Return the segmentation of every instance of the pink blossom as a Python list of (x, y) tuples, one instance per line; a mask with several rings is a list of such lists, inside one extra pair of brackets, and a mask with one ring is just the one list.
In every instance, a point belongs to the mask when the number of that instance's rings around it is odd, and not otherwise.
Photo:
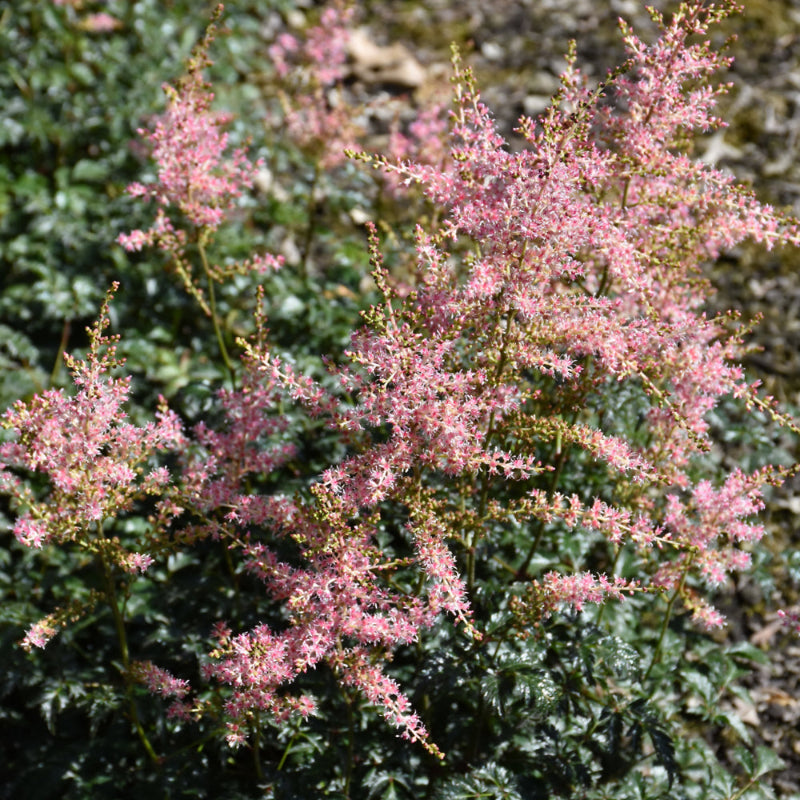
[(793, 609), (788, 609), (784, 610), (782, 609), (777, 612), (779, 617), (783, 620), (784, 624), (794, 632), (795, 634), (800, 635), (800, 611)]
[(165, 670), (158, 667), (151, 662), (135, 662), (131, 668), (132, 678), (145, 684), (150, 692), (159, 694), (164, 698), (174, 697), (181, 699), (185, 697), (190, 689), (187, 680), (177, 679)]
[[(187, 73), (174, 85), (164, 84), (163, 89), (167, 99), (167, 111), (154, 119), (149, 129), (141, 129), (137, 132), (147, 141), (157, 166), (157, 180), (149, 184), (134, 182), (127, 187), (130, 196), (154, 199), (159, 207), (155, 223), (148, 231), (136, 230), (118, 237), (119, 244), (132, 252), (154, 243), (174, 256), (185, 271), (189, 268), (182, 255), (187, 235), (172, 220), (176, 213), (187, 220), (189, 224), (208, 233), (218, 228), (245, 188), (252, 187), (255, 173), (262, 165), (261, 161), (254, 164), (247, 159), (246, 147), (230, 150), (228, 136), (223, 129), (231, 120), (230, 114), (212, 110), (213, 92), (203, 77), (203, 70), (211, 64), (207, 54), (215, 35), (213, 23), (187, 65)], [(222, 5), (215, 16), (221, 15)]]
[(344, 683), (359, 688), (370, 702), (376, 705), (386, 719), (401, 730), (402, 737), (418, 742), (433, 754), (441, 758), (445, 756), (429, 741), (426, 729), (418, 716), (411, 708), (409, 700), (401, 691), (397, 683), (383, 673), (379, 666), (370, 664), (362, 651), (352, 651), (341, 658)]
[(55, 615), (49, 615), (33, 625), (28, 631), (20, 644), (26, 651), (30, 651), (34, 647), (43, 649), (46, 645), (58, 632), (60, 626), (56, 620)]
[(132, 574), (140, 573), (144, 574), (150, 566), (154, 563), (154, 559), (150, 556), (146, 554), (136, 553), (129, 553), (120, 557), (120, 566), (128, 572)]
[[(133, 182), (128, 187), (128, 193), (133, 197), (155, 200), (158, 206), (154, 222), (148, 230), (136, 230), (120, 234), (117, 240), (126, 250), (134, 252), (155, 245), (170, 256), (174, 268), (186, 288), (209, 316), (213, 315), (213, 297), (209, 303), (195, 276), (195, 268), (187, 253), (188, 243), (198, 243), (205, 254), (202, 261), (207, 281), (221, 283), (233, 275), (279, 269), (284, 260), (280, 256), (258, 255), (240, 262), (222, 265), (211, 263), (205, 251), (213, 236), (245, 189), (252, 187), (255, 175), (263, 166), (263, 159), (253, 164), (248, 158), (245, 146), (231, 150), (225, 127), (232, 119), (230, 114), (212, 110), (213, 92), (203, 77), (203, 70), (212, 64), (207, 54), (216, 33), (213, 22), (188, 62), (186, 74), (173, 85), (164, 84), (163, 89), (167, 99), (167, 110), (154, 119), (149, 129), (139, 129), (138, 133), (147, 143), (157, 167), (157, 180), (148, 184)], [(223, 13), (219, 5), (214, 20)]]
[[(255, 168), (247, 159), (244, 149), (237, 149), (226, 157), (229, 136), (220, 129), (230, 120), (226, 114), (212, 111), (210, 107), (214, 97), (199, 70), (194, 70), (175, 88), (165, 84), (163, 88), (168, 100), (167, 112), (155, 120), (152, 130), (141, 129), (139, 133), (151, 143), (153, 156), (158, 166), (158, 181), (150, 185), (130, 184), (130, 195), (153, 198), (164, 208), (176, 207), (196, 226), (214, 229), (219, 226), (225, 214), (242, 192), (242, 187), (251, 187)], [(119, 239), (128, 249), (139, 249), (148, 237), (147, 233), (136, 231)]]
[(14, 534), (19, 542), (29, 547), (39, 549), (48, 541), (49, 537), (46, 523), (42, 520), (35, 520), (28, 516), (21, 516), (17, 520), (14, 526)]
[[(0, 445), (0, 456), (8, 467), (42, 473), (51, 481), (50, 495), (36, 500), (22, 482), (8, 487), (30, 510), (18, 518), (14, 530), (18, 541), (31, 547), (74, 541), (91, 549), (105, 519), (118, 517), (130, 508), (135, 498), (147, 492), (162, 491), (168, 480), (167, 469), (161, 468), (155, 473), (157, 479), (143, 477), (145, 461), (151, 453), (176, 447), (184, 440), (180, 422), (172, 412), (162, 408), (157, 421), (138, 427), (128, 422), (124, 408), (130, 389), (130, 377), (111, 377), (110, 372), (124, 363), (116, 357), (116, 339), (103, 334), (109, 323), (107, 302), (98, 321), (89, 331), (90, 349), (84, 361), (68, 355), (65, 359), (72, 373), (76, 391), (71, 396), (60, 390), (49, 390), (35, 396), (28, 402), (18, 401), (3, 417), (3, 425), (15, 432), (17, 440)], [(152, 559), (146, 554), (126, 552), (117, 541), (112, 551), (119, 565), (129, 571), (144, 571)]]
[[(414, 291), (398, 292), (382, 260), (376, 230), (370, 236), (371, 273), (380, 296), (323, 382), (262, 342), (249, 344), (241, 389), (218, 394), (225, 415), (219, 424), (200, 423), (185, 440), (165, 416), (145, 432), (122, 421), (126, 381), (111, 391), (89, 368), (75, 370), (79, 387), (89, 398), (60, 416), (20, 405), (13, 424), (35, 428), (24, 449), (29, 468), (46, 471), (85, 522), (124, 509), (139, 490), (162, 491), (166, 475), (143, 476), (140, 453), (181, 443), (179, 487), (158, 508), (166, 517), (191, 508), (191, 520), (175, 524), (175, 539), (188, 544), (209, 537), (227, 544), (282, 614), (280, 627), (257, 623), (240, 632), (218, 623), (202, 676), (224, 688), (223, 712), (231, 745), (242, 744), (253, 713), (268, 713), (277, 721), (314, 712), (312, 699), (294, 692), (308, 672), (328, 666), (343, 685), (357, 689), (402, 735), (439, 754), (418, 714), (383, 664), (447, 615), (478, 639), (471, 603), (479, 559), (506, 525), (537, 527), (528, 552), (504, 567), (529, 590), (512, 601), (520, 623), (644, 593), (669, 595), (708, 630), (724, 622), (699, 589), (720, 584), (750, 561), (743, 546), (759, 540), (763, 485), (781, 479), (778, 470), (733, 471), (718, 480), (706, 475), (703, 455), (713, 443), (708, 415), (725, 396), (757, 403), (738, 362), (743, 345), (729, 317), (710, 318), (702, 308), (713, 292), (702, 277), (703, 262), (744, 239), (795, 242), (795, 230), (726, 176), (680, 151), (684, 137), (717, 124), (709, 79), (727, 62), (695, 37), (720, 15), (711, 6), (683, 5), (649, 47), (623, 26), (629, 62), (604, 85), (605, 103), (569, 59), (559, 94), (540, 120), (520, 119), (524, 150), (509, 148), (468, 71), (456, 60), (456, 101), (446, 148), (439, 118), (419, 121), (418, 135), (438, 134), (434, 153), (410, 142), (398, 142), (394, 159), (362, 156), (397, 185), (415, 183), (438, 210), (429, 230), (417, 229), (413, 255)], [(252, 173), (242, 153), (224, 158), (227, 142), (198, 69), (169, 93), (170, 109), (149, 134), (160, 169), (157, 185), (130, 187), (133, 195), (154, 198), (162, 206), (152, 229), (122, 239), (131, 248), (156, 243), (181, 258), (187, 241), (163, 209), (175, 207), (194, 225), (214, 230)], [(343, 139), (355, 138), (350, 109), (339, 94), (347, 16), (338, 6), (303, 36), (282, 36), (271, 50), (276, 71), (297, 94), (285, 107), (286, 127), (323, 168), (338, 165)], [(296, 493), (254, 491), (254, 476), (268, 476), (294, 457), (287, 405), (296, 406), (345, 444), (336, 459)], [(566, 566), (533, 573), (534, 557), (548, 555), (542, 537), (567, 529), (642, 567), (640, 581)], [(389, 528), (402, 538), (404, 557), (389, 557), (379, 546)], [(563, 467), (577, 464), (573, 476), (599, 474), (585, 486), (559, 487)], [(618, 396), (634, 398), (642, 417), (634, 426), (614, 404)], [(33, 542), (55, 537), (29, 521), (19, 535)], [(79, 418), (83, 438), (66, 436), (62, 419)], [(68, 401), (56, 392), (39, 403), (59, 410)], [(21, 451), (10, 446), (0, 457), (12, 464)], [(160, 673), (153, 673), (153, 687), (172, 686)], [(102, 464), (102, 474), (87, 473), (86, 461)], [(251, 265), (275, 268), (269, 258)], [(34, 506), (29, 520), (44, 518)]]
[(116, 18), (106, 12), (100, 12), (89, 14), (82, 19), (80, 25), (85, 30), (96, 33), (104, 33), (113, 31), (122, 27), (122, 23)]
[(625, 580), (618, 575), (611, 579), (604, 575), (596, 575), (586, 572), (570, 575), (560, 575), (554, 572), (548, 572), (542, 582), (536, 581), (532, 582), (543, 611), (546, 616), (562, 605), (570, 606), (580, 612), (586, 604), (602, 604), (609, 598), (622, 600), (626, 593), (631, 594), (640, 588), (638, 582)]
[(275, 119), (274, 124), (287, 129), (292, 139), (319, 159), (319, 166), (328, 170), (345, 162), (347, 149), (354, 148), (362, 129), (356, 124), (354, 110), (344, 100), (340, 86), (346, 74), (347, 47), (350, 36), (350, 25), (354, 12), (353, 7), (337, 2), (324, 8), (318, 24), (309, 27), (300, 35), (281, 34), (269, 49), (269, 54), (286, 90), (282, 93), (283, 117)]

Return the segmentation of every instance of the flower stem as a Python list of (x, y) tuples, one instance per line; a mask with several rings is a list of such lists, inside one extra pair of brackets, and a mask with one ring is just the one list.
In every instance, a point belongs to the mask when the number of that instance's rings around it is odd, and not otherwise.
[(352, 699), (347, 690), (341, 687), (341, 690), (345, 700), (345, 705), (347, 713), (348, 727), (347, 761), (345, 770), (345, 777), (344, 794), (346, 799), (350, 800), (350, 791), (352, 779), (354, 758), (355, 719), (352, 704)]
[(236, 389), (235, 374), (235, 368), (231, 360), (226, 347), (219, 322), (217, 310), (213, 275), (212, 275), (205, 248), (202, 236), (201, 236), (198, 247), (204, 271), (208, 282), (208, 286), (210, 314), (218, 343), (221, 356), (230, 376), (232, 388)]
[(654, 650), (652, 658), (643, 679), (643, 682), (649, 678), (651, 672), (661, 655), (663, 643), (671, 616), (674, 605), (683, 592), (687, 577), (695, 554), (693, 550), (689, 555), (679, 583), (669, 600), (659, 633), (659, 637)]
[(52, 388), (55, 384), (64, 361), (64, 355), (71, 331), (71, 320), (65, 319), (62, 329), (62, 334), (60, 339), (59, 346), (55, 361), (49, 378), (48, 387)]
[(318, 159), (314, 165), (314, 171), (308, 193), (307, 202), (307, 220), (301, 253), (300, 268), (300, 274), (304, 284), (308, 284), (309, 274), (309, 260), (315, 232), (315, 197), (316, 191), (321, 175), (321, 167)]
[(254, 728), (253, 743), (252, 747), (255, 773), (259, 782), (262, 782), (264, 778), (260, 755), (261, 739), (261, 733), (260, 714), (256, 709), (253, 727)]
[(102, 545), (99, 552), (106, 592), (106, 597), (112, 612), (122, 661), (125, 690), (131, 721), (144, 748), (154, 765), (160, 765), (161, 761), (149, 740), (139, 718), (138, 712), (133, 695), (133, 689), (131, 681), (130, 660), (124, 617), (120, 605), (112, 570)]

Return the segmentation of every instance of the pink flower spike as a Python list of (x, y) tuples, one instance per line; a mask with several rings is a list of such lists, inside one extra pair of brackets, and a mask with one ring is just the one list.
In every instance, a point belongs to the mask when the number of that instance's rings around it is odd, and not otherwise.
[[(216, 32), (212, 22), (189, 62), (187, 73), (173, 86), (166, 84), (162, 87), (167, 98), (167, 111), (154, 119), (149, 129), (138, 131), (149, 143), (157, 168), (157, 180), (150, 184), (132, 183), (128, 188), (129, 195), (136, 197), (150, 197), (164, 209), (176, 209), (195, 226), (212, 230), (218, 227), (244, 189), (252, 186), (255, 173), (263, 164), (249, 162), (244, 147), (230, 151), (227, 133), (222, 128), (232, 119), (229, 114), (212, 110), (213, 92), (203, 77), (203, 69), (210, 65), (207, 53)], [(118, 239), (127, 249), (138, 249), (164, 237), (155, 225), (149, 232), (135, 231)]]
[(158, 667), (151, 662), (136, 662), (130, 666), (133, 679), (145, 684), (150, 693), (157, 694), (164, 698), (174, 697), (179, 700), (184, 698), (188, 693), (190, 688), (188, 681), (173, 677), (169, 672)]

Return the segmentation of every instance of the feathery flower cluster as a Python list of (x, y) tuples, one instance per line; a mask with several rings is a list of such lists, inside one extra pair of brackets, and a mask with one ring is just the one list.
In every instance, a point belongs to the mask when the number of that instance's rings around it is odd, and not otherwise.
[(543, 582), (533, 581), (534, 591), (542, 596), (538, 601), (544, 615), (551, 613), (561, 605), (570, 605), (578, 612), (587, 604), (601, 604), (610, 598), (622, 600), (626, 593), (631, 594), (638, 588), (638, 584), (617, 576), (611, 580), (605, 575), (595, 576), (587, 572), (570, 575), (560, 575), (554, 572), (545, 574)]
[(341, 85), (346, 75), (347, 45), (350, 38), (350, 24), (354, 14), (353, 7), (338, 2), (324, 8), (318, 24), (307, 29), (301, 37), (286, 33), (282, 34), (268, 50), (275, 68), (285, 87), (281, 95), (284, 116), (278, 123), (287, 128), (293, 140), (316, 157), (321, 168), (330, 169), (346, 161), (345, 150), (353, 146), (361, 132), (354, 119), (353, 109), (343, 98)]
[[(250, 163), (244, 149), (237, 149), (227, 156), (228, 136), (221, 128), (232, 120), (229, 114), (212, 111), (211, 107), (214, 97), (210, 85), (203, 77), (203, 70), (212, 65), (207, 53), (216, 33), (213, 23), (189, 62), (187, 72), (175, 87), (165, 84), (163, 88), (168, 100), (167, 111), (155, 120), (152, 130), (139, 129), (138, 133), (152, 145), (152, 154), (158, 166), (158, 180), (152, 184), (135, 183), (128, 187), (130, 196), (154, 199), (162, 207), (159, 211), (159, 223), (147, 232), (138, 231), (120, 236), (119, 241), (128, 249), (140, 249), (145, 244), (161, 242), (167, 231), (172, 229), (164, 209), (175, 208), (197, 227), (217, 228), (244, 188), (251, 186), (256, 166)], [(221, 5), (215, 15), (215, 20), (221, 13)]]
[[(279, 721), (291, 713), (309, 714), (313, 707), (309, 697), (287, 695), (284, 688), (305, 672), (325, 661), (350, 681), (348, 666), (358, 664), (362, 689), (368, 675), (376, 679), (373, 689), (382, 697), (379, 687), (389, 680), (385, 675), (378, 680), (379, 667), (364, 668), (374, 650), (414, 641), (420, 624), (431, 624), (436, 612), (427, 611), (418, 600), (381, 587), (380, 576), (396, 569), (396, 565), (382, 563), (382, 555), (375, 545), (375, 518), (356, 523), (333, 492), (322, 484), (315, 486), (313, 501), (239, 493), (218, 484), (194, 485), (193, 492), (202, 497), (204, 516), (211, 519), (216, 508), (233, 508), (222, 524), (215, 524), (212, 533), (236, 540), (243, 551), (246, 569), (264, 582), (269, 597), (284, 604), (289, 627), (278, 633), (261, 624), (249, 632), (234, 636), (226, 626), (219, 626), (216, 636), (217, 644), (203, 670), (203, 676), (231, 686), (233, 693), (225, 704), (231, 743), (238, 743), (254, 710), (269, 710)], [(280, 559), (275, 550), (247, 532), (270, 527), (281, 541), (294, 542), (305, 566), (299, 566)], [(423, 741), (426, 735), (416, 716), (407, 717), (412, 737)], [(404, 700), (393, 689), (391, 702), (399, 709)], [(231, 466), (218, 457), (216, 467)]]
[(244, 360), (240, 389), (218, 391), (219, 403), (225, 415), (222, 430), (215, 430), (202, 421), (193, 428), (191, 438), (180, 457), (181, 469), (180, 497), (185, 509), (200, 515), (204, 522), (182, 529), (182, 538), (192, 541), (209, 535), (215, 538), (225, 537), (226, 522), (244, 524), (249, 521), (258, 521), (263, 515), (258, 498), (249, 493), (246, 487), (249, 478), (256, 475), (268, 475), (295, 455), (296, 447), (285, 440), (286, 421), (275, 412), (279, 397), (274, 385), (264, 384), (252, 361)]
[(146, 685), (151, 692), (160, 694), (163, 698), (175, 697), (180, 699), (186, 696), (189, 690), (187, 681), (176, 678), (163, 669), (159, 668), (150, 662), (137, 662), (132, 665), (132, 672), (137, 679)]
[[(438, 237), (419, 235), (420, 290), (412, 299), (424, 352), (415, 353), (409, 373), (422, 370), (435, 353), (439, 372), (479, 376), (470, 387), (470, 404), (459, 398), (459, 406), (484, 409), (469, 420), (468, 432), (531, 442), (551, 441), (584, 449), (592, 457), (646, 485), (655, 481), (665, 487), (666, 507), (638, 494), (649, 521), (622, 508), (592, 519), (571, 500), (565, 523), (609, 527), (612, 543), (666, 541), (682, 554), (655, 574), (655, 585), (664, 585), (665, 572), (692, 568), (717, 584), (729, 570), (747, 566), (748, 558), (734, 543), (759, 537), (761, 529), (744, 521), (760, 509), (758, 487), (776, 475), (731, 476), (719, 492), (703, 481), (693, 489), (687, 468), (695, 454), (709, 448), (706, 414), (725, 394), (746, 392), (741, 368), (730, 360), (739, 353), (739, 339), (727, 330), (725, 319), (707, 319), (700, 307), (711, 291), (697, 292), (702, 261), (748, 237), (768, 243), (796, 241), (795, 229), (734, 184), (731, 178), (681, 154), (680, 145), (692, 131), (720, 124), (710, 112), (723, 87), (710, 90), (705, 80), (728, 61), (690, 38), (732, 11), (734, 4), (685, 3), (668, 23), (654, 13), (663, 35), (649, 47), (622, 25), (629, 59), (599, 90), (590, 90), (574, 65), (574, 52), (552, 107), (540, 120), (520, 119), (519, 129), (530, 147), (518, 153), (510, 152), (477, 93), (471, 74), (455, 62), (458, 93), (454, 117), (452, 158), (444, 167), (360, 156), (392, 174), (418, 182), (432, 201), (445, 205), (449, 212)], [(552, 409), (560, 394), (582, 403), (609, 381), (635, 381), (652, 401), (646, 420), (653, 444), (642, 450), (579, 422), (542, 414), (542, 405), (528, 400), (541, 385)], [(559, 498), (535, 489), (519, 512), (550, 520), (563, 512)], [(470, 242), (476, 253), (455, 268), (455, 258), (437, 243), (444, 238)], [(690, 527), (677, 510), (683, 490), (692, 492), (699, 520)], [(514, 401), (513, 408), (484, 404), (502, 386)], [(387, 325), (370, 339), (369, 357), (394, 332)], [(384, 347), (396, 357), (401, 351), (395, 340)], [(457, 466), (477, 465), (477, 451)], [(383, 357), (393, 379), (402, 374)], [(519, 375), (540, 375), (525, 386)], [(687, 606), (698, 606), (686, 590)], [(613, 102), (597, 103), (604, 92)]]
[(33, 647), (44, 648), (49, 641), (57, 634), (60, 626), (57, 614), (54, 613), (46, 616), (35, 623), (29, 628), (20, 644), (23, 650), (30, 651)]
[[(184, 75), (174, 86), (166, 84), (162, 87), (167, 97), (167, 111), (155, 120), (151, 130), (139, 129), (138, 133), (149, 143), (157, 168), (157, 180), (150, 184), (134, 183), (127, 187), (130, 196), (154, 199), (158, 205), (156, 218), (149, 230), (136, 230), (119, 235), (117, 240), (127, 251), (138, 251), (147, 246), (156, 246), (168, 254), (185, 288), (199, 303), (208, 316), (214, 316), (213, 286), (209, 286), (211, 300), (209, 304), (195, 277), (192, 263), (186, 252), (187, 244), (197, 242), (203, 255), (203, 268), (209, 281), (222, 282), (234, 273), (263, 272), (279, 269), (283, 259), (270, 254), (259, 254), (246, 261), (223, 266), (211, 264), (206, 254), (206, 247), (245, 188), (252, 187), (254, 178), (264, 161), (253, 163), (248, 159), (246, 148), (238, 148), (229, 154), (228, 135), (221, 129), (233, 119), (230, 114), (211, 110), (214, 95), (202, 72), (212, 64), (207, 54), (216, 34), (215, 21), (221, 16), (223, 7), (219, 5), (203, 39), (193, 52)], [(190, 229), (188, 233), (181, 227), (187, 223)]]
[[(153, 560), (148, 554), (128, 551), (118, 538), (105, 535), (108, 522), (131, 510), (138, 499), (163, 492), (170, 478), (166, 468), (148, 468), (148, 461), (152, 453), (176, 448), (185, 441), (179, 419), (163, 406), (155, 421), (139, 427), (127, 422), (124, 408), (130, 389), (130, 377), (116, 378), (108, 374), (125, 363), (116, 356), (116, 338), (103, 333), (109, 324), (108, 303), (117, 284), (108, 296), (95, 325), (89, 330), (90, 346), (86, 360), (65, 356), (78, 392), (70, 396), (59, 390), (46, 391), (27, 402), (19, 401), (3, 415), (2, 425), (16, 434), (15, 440), (0, 444), (0, 486), (14, 497), (21, 510), (13, 529), (19, 543), (36, 548), (73, 542), (85, 551), (99, 555), (129, 573), (144, 572)], [(46, 475), (50, 489), (41, 497), (28, 484), (12, 476), (8, 469)], [(33, 628), (26, 640), (41, 647), (57, 628), (45, 619)]]
[[(395, 161), (412, 161), (418, 164), (426, 164), (442, 170), (452, 156), (448, 145), (449, 131), (449, 116), (447, 104), (441, 103), (434, 103), (429, 106), (420, 109), (416, 117), (409, 125), (407, 134), (397, 130), (392, 131), (387, 146), (387, 156)], [(392, 172), (383, 175), (389, 190), (395, 194), (402, 195), (407, 189), (407, 181)]]

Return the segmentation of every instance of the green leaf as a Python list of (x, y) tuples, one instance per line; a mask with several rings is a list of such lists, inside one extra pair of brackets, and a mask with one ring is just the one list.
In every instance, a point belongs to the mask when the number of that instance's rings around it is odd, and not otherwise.
[(90, 183), (105, 181), (109, 176), (109, 167), (107, 162), (100, 160), (81, 159), (75, 165), (72, 170), (71, 178), (75, 183), (86, 182)]
[(735, 712), (723, 712), (715, 716), (713, 722), (723, 727), (727, 727), (733, 730), (742, 741), (749, 742), (751, 739), (750, 733), (745, 724)]
[(671, 788), (675, 778), (678, 774), (678, 765), (675, 756), (675, 746), (671, 737), (659, 726), (652, 724), (645, 724), (645, 729), (653, 745), (658, 763), (667, 770), (669, 786)]
[(486, 704), (497, 714), (503, 714), (503, 694), (501, 690), (501, 683), (499, 675), (494, 671), (488, 671), (481, 677), (480, 684), (480, 688), (481, 696)]
[(742, 641), (734, 644), (727, 648), (727, 653), (734, 657), (739, 657), (756, 663), (762, 665), (768, 664), (770, 661), (768, 654), (758, 647), (746, 641)]
[(80, 82), (83, 86), (88, 87), (94, 83), (95, 79), (94, 73), (88, 65), (81, 62), (70, 65), (69, 70), (69, 75), (73, 78)]
[(718, 690), (707, 676), (701, 673), (694, 671), (685, 672), (681, 675), (682, 681), (698, 695), (699, 695), (706, 705), (716, 702), (718, 694)]
[(752, 777), (759, 778), (770, 772), (786, 769), (786, 764), (773, 749), (763, 746), (756, 747), (756, 760), (755, 769)]
[[(364, 788), (368, 790), (367, 800), (399, 800), (403, 797), (413, 797), (412, 788), (407, 779), (400, 774), (373, 769), (366, 774), (363, 783)], [(399, 788), (403, 789), (403, 793), (397, 792)]]
[(638, 674), (641, 663), (641, 658), (637, 650), (632, 646), (618, 637), (614, 636), (606, 636), (597, 644), (597, 653), (598, 661), (604, 662), (614, 675), (619, 678), (626, 678)]
[(735, 751), (737, 762), (744, 772), (749, 777), (753, 777), (756, 770), (754, 753), (751, 749), (743, 747), (737, 747)]
[(462, 777), (453, 779), (442, 788), (437, 796), (437, 800), (475, 800), (479, 798), (487, 800), (524, 800), (519, 792), (513, 775), (505, 768), (493, 763), (489, 763)]

